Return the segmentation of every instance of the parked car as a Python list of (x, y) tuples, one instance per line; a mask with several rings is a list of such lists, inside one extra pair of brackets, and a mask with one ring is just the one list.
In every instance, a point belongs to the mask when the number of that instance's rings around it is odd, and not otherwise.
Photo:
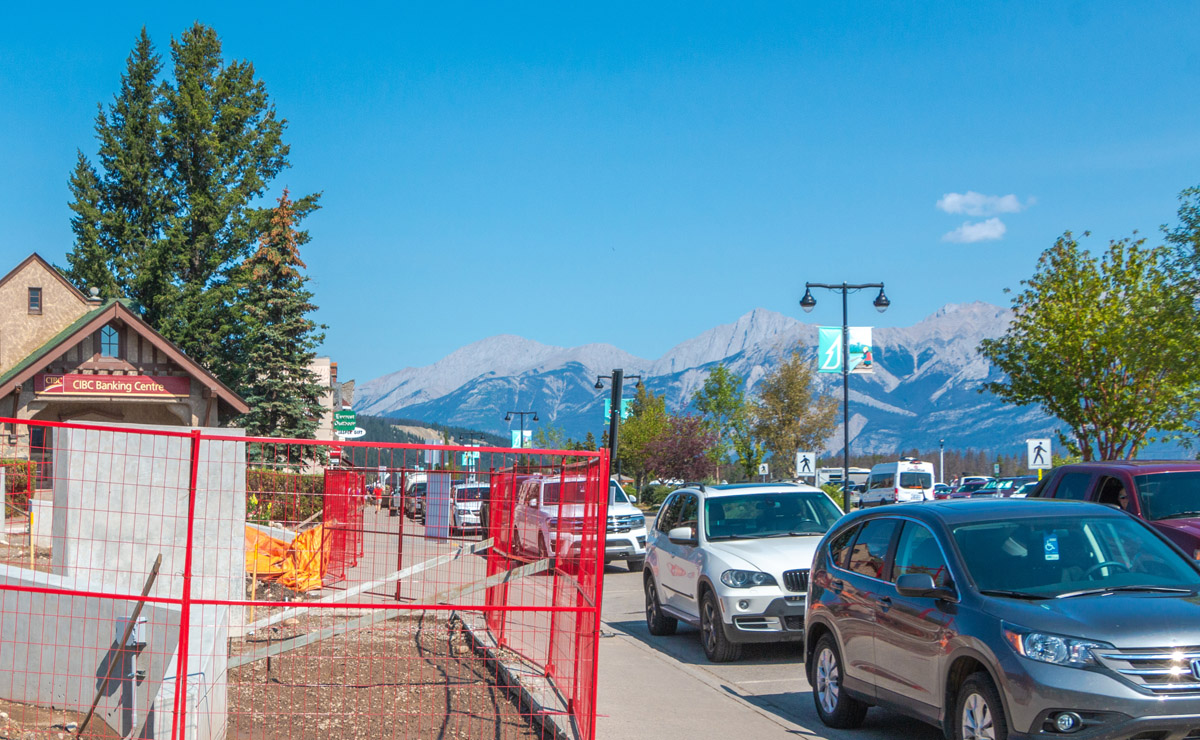
[(628, 569), (632, 572), (641, 571), (644, 565), (647, 541), (646, 518), (614, 478), (609, 481), (609, 496), (606, 527), (605, 564), (618, 560), (625, 560)]
[(879, 464), (872, 468), (866, 491), (862, 495), (862, 506), (881, 505), (891, 503), (908, 503), (934, 500), (933, 488), (934, 472), (932, 463), (919, 461), (912, 458), (905, 458), (898, 461)]
[(938, 483), (934, 485), (934, 500), (942, 500), (948, 498), (953, 489), (948, 484), (942, 483)]
[(423, 478), (406, 486), (406, 492), (403, 498), (403, 507), (405, 516), (414, 520), (418, 519), (423, 523), (425, 520), (425, 502), (427, 483)]
[[(534, 475), (520, 481), (513, 515), (515, 544), (522, 550), (544, 557), (550, 554), (566, 555), (578, 553), (586, 524), (586, 479), (579, 477), (561, 477), (557, 475)], [(610, 480), (608, 490), (609, 506), (605, 537), (605, 562), (624, 559), (631, 571), (641, 570), (645, 558), (647, 533), (645, 516), (631, 502), (615, 481)]]
[(969, 498), (977, 491), (983, 488), (989, 482), (994, 479), (973, 479), (959, 484), (951, 493), (948, 498)]
[(1039, 484), (1039, 481), (1036, 480), (1023, 484), (1011, 494), (1010, 498), (1024, 498), (1032, 494)]
[(1042, 486), (1035, 494), (1039, 497), (1091, 501), (1121, 508), (1147, 521), (1191, 556), (1200, 559), (1200, 461), (1138, 461), (1134, 460), (1069, 464), (1052, 470)]
[(1194, 735), (1200, 713), (1200, 669), (1200, 611), (1200, 566), (1153, 528), (1122, 511), (1084, 502), (985, 500), (866, 511), (847, 516), (821, 542), (813, 562), (807, 612), (806, 665), (818, 716), (835, 729), (859, 726), (870, 706), (887, 707), (941, 727), (949, 739), (1058, 737), (1163, 739)]
[(480, 532), (483, 528), (483, 521), (481, 515), (481, 509), (483, 502), (488, 496), (490, 487), (488, 483), (478, 482), (474, 483), (461, 483), (454, 486), (454, 505), (450, 527), (452, 535), (459, 532)]
[(1030, 482), (1036, 483), (1038, 479), (1034, 476), (1018, 476), (1014, 477), (999, 478), (990, 481), (981, 488), (970, 493), (972, 497), (1006, 498), (1011, 496), (1018, 488)]
[(737, 659), (745, 642), (800, 641), (804, 633), (804, 610), (811, 558), (822, 535), (841, 517), (842, 512), (823, 490), (802, 484), (780, 483), (776, 484), (697, 485), (672, 492), (665, 501), (647, 541), (644, 581), (647, 626), (652, 635), (673, 635), (680, 620), (700, 628), (703, 649), (710, 662), (723, 662)]

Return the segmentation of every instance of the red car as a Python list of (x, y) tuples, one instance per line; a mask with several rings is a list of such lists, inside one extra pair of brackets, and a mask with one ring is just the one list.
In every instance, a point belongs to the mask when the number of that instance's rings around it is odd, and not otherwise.
[(1090, 501), (1121, 508), (1145, 520), (1192, 557), (1200, 561), (1200, 461), (1149, 461), (1129, 460), (1070, 464), (1054, 469), (1029, 496)]

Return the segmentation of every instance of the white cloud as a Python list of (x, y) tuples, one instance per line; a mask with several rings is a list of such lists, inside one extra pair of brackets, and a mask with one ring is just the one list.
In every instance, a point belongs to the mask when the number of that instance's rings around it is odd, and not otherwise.
[(974, 222), (965, 222), (958, 228), (942, 236), (943, 241), (959, 243), (974, 243), (1001, 239), (1006, 232), (1006, 225), (998, 218), (991, 218), (984, 221)]
[(984, 194), (973, 191), (968, 191), (964, 193), (948, 193), (936, 202), (936, 207), (947, 213), (981, 217), (1007, 213), (1017, 213), (1034, 204), (1035, 200), (1031, 197), (1023, 205), (1014, 193), (1001, 196)]

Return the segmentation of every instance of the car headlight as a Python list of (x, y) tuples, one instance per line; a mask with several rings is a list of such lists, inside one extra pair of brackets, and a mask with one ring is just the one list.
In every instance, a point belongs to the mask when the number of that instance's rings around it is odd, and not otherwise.
[(723, 572), (720, 579), (723, 584), (732, 588), (747, 588), (761, 586), (777, 585), (775, 578), (770, 574), (762, 572), (730, 569)]
[(1113, 647), (1104, 643), (1034, 631), (1030, 631), (1009, 625), (1003, 625), (1004, 638), (1018, 654), (1033, 660), (1059, 665), (1081, 667), (1098, 665), (1092, 650)]

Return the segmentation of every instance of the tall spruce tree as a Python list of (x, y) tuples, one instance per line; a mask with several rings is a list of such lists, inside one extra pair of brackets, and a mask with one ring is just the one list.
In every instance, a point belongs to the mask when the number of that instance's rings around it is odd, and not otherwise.
[(320, 326), (307, 317), (315, 308), (298, 248), (309, 241), (308, 232), (297, 228), (299, 221), (318, 206), (312, 197), (293, 204), (286, 189), (272, 211), (268, 224), (260, 238), (258, 248), (241, 266), (238, 283), (243, 286), (241, 300), (246, 328), (246, 356), (251, 372), (244, 383), (243, 392), (251, 410), (243, 419), (243, 426), (253, 436), (311, 438), (323, 410), (319, 400), (325, 391), (308, 368), (323, 337)]
[(272, 181), (287, 165), (288, 147), (281, 138), (286, 122), (279, 117), (250, 62), (224, 62), (217, 32), (198, 23), (171, 42), (170, 80), (157, 81), (164, 69), (144, 28), (129, 58), (114, 102), (97, 115), (98, 170), (82, 154), (71, 177), (74, 247), (68, 258), (70, 278), (82, 288), (99, 287), (104, 295), (133, 300), (150, 324), (232, 387), (239, 387), (251, 373), (246, 354), (247, 313), (236, 304), (245, 293), (236, 281), (246, 272), (240, 269), (274, 210), (257, 205)]

